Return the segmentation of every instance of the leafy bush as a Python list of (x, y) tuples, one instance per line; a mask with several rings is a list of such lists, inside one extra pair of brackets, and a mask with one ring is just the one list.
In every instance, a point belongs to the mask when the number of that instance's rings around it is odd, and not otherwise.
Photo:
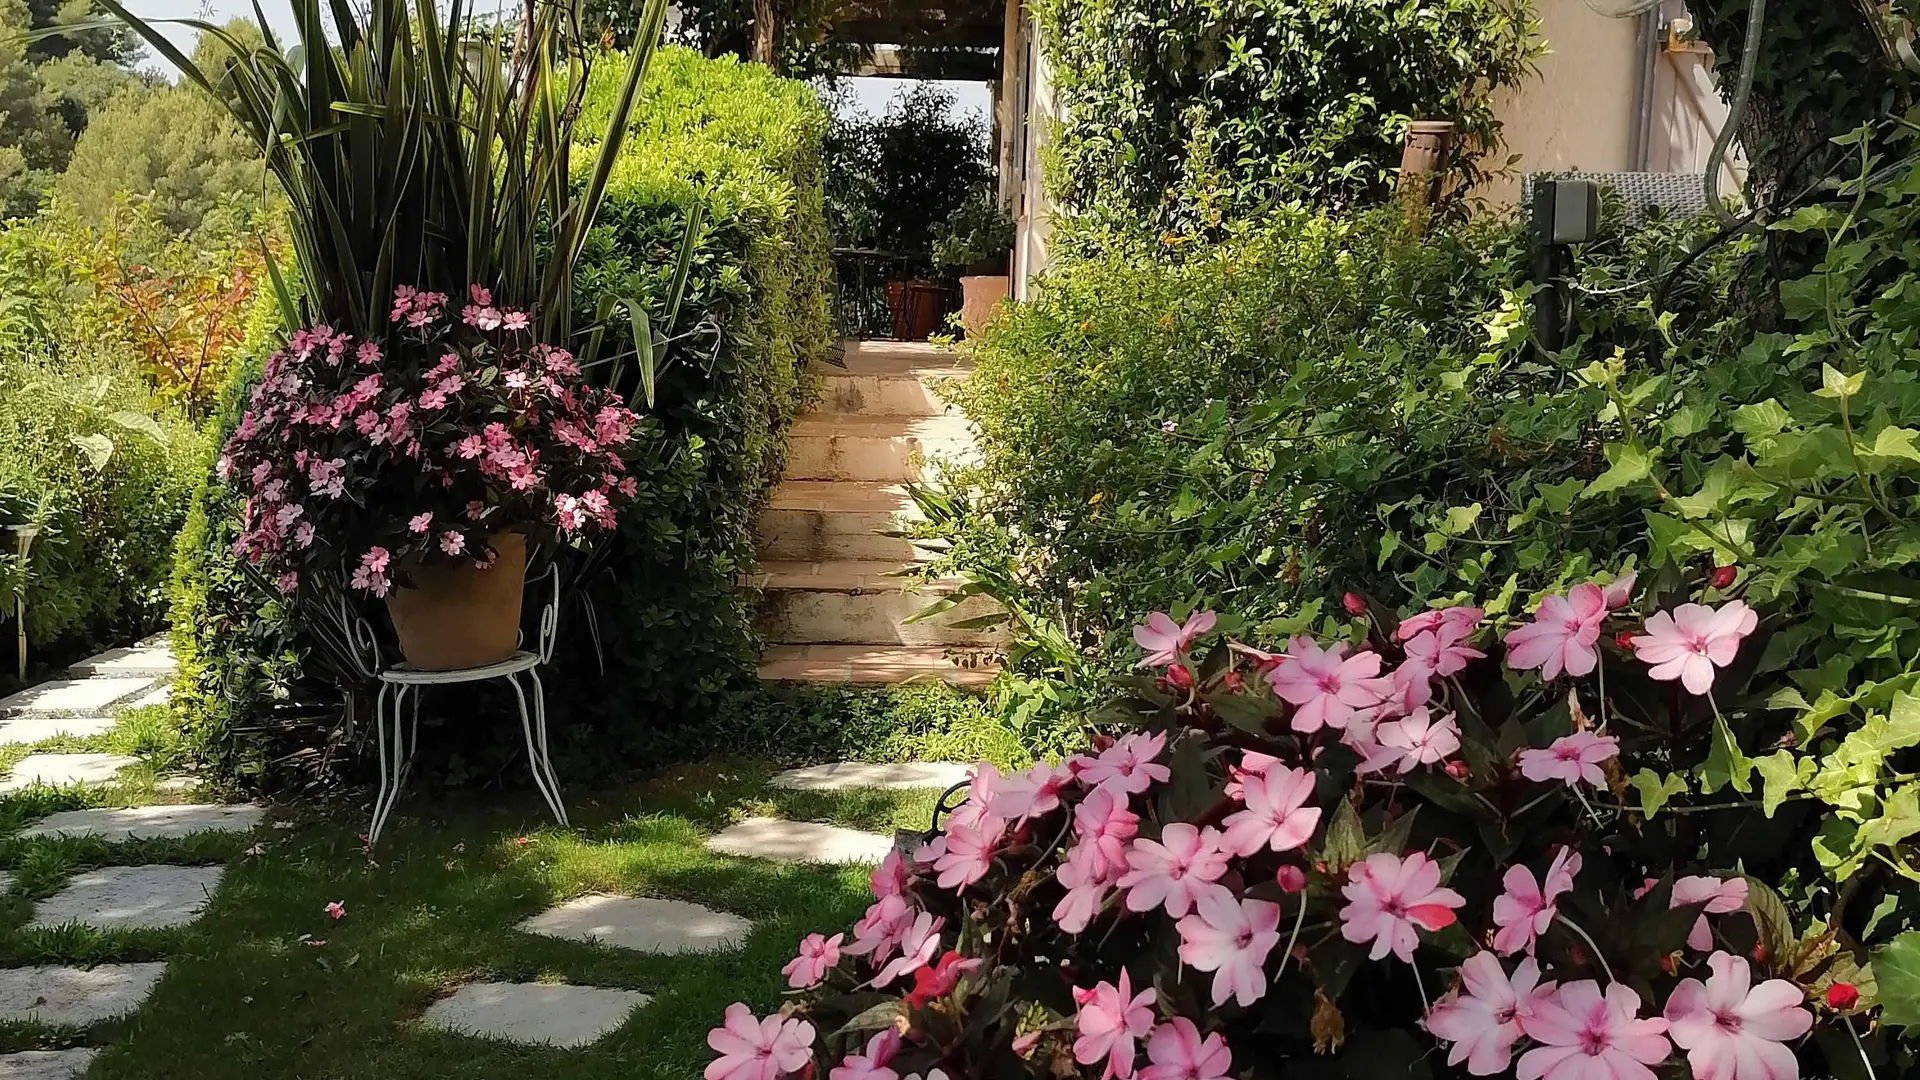
[(224, 109), (193, 87), (168, 87), (123, 90), (92, 115), (54, 189), (86, 221), (102, 224), (127, 197), (150, 203), (160, 221), (176, 233), (196, 230), (209, 213), (228, 202), (259, 202), (264, 181), (257, 151), (240, 133)]
[(1463, 149), (1452, 164), (1465, 190), (1482, 176), (1479, 159), (1499, 146), (1493, 94), (1522, 80), (1538, 47), (1528, 5), (1504, 0), (1336, 0), (1149, 3), (1144, 0), (1047, 0), (1037, 6), (1062, 117), (1050, 150), (1048, 182), (1071, 238), (1140, 233), (1214, 236), (1293, 198), (1338, 208), (1380, 202), (1392, 189), (1408, 119), (1448, 119), (1457, 123)]
[[(185, 419), (157, 404), (137, 383), (120, 371), (113, 353), (69, 357), (60, 363), (0, 350), (0, 518), (7, 523), (38, 523), (45, 531), (33, 542), (26, 570), (27, 631), (36, 653), (42, 659), (80, 654), (95, 646), (123, 643), (150, 631), (161, 617), (172, 542), (186, 514), (189, 491), (205, 454), (205, 443)], [(0, 561), (0, 594), (11, 599), (22, 569), (9, 539)]]
[(946, 218), (936, 231), (933, 248), (934, 262), (944, 267), (963, 269), (982, 264), (1003, 272), (1015, 240), (1015, 226), (991, 188), (982, 187), (974, 192)]
[(712, 1036), (715, 1080), (746, 1078), (745, 1059), (777, 1036), (773, 1074), (842, 1071), (842, 1075), (1089, 1076), (1140, 1077), (1422, 1076), (1641, 1077), (1684, 1057), (1694, 1077), (1729, 1080), (1904, 1073), (1915, 1061), (1871, 1016), (1900, 1025), (1920, 1007), (1920, 987), (1904, 974), (1899, 933), (1920, 916), (1913, 885), (1870, 921), (1819, 881), (1808, 846), (1778, 841), (1819, 828), (1807, 805), (1758, 807), (1728, 786), (1728, 716), (1767, 709), (1746, 685), (1772, 627), (1737, 599), (1712, 607), (1657, 582), (1637, 604), (1632, 574), (1553, 595), (1503, 643), (1477, 641), (1480, 608), (1447, 607), (1398, 624), (1384, 616), (1341, 627), (1337, 641), (1295, 636), (1282, 653), (1211, 640), (1211, 611), (1180, 625), (1159, 613), (1135, 632), (1159, 678), (1134, 677), (1102, 718), (1131, 731), (1084, 754), (1010, 775), (979, 765), (964, 803), (910, 865), (894, 855), (872, 876), (876, 902), (848, 937), (809, 936), (786, 973), (801, 997), (756, 1031), (738, 1004)]
[(956, 114), (954, 95), (933, 83), (918, 83), (892, 100), (886, 113), (876, 118), (842, 102), (827, 133), (825, 155), (826, 214), (836, 246), (872, 248), (923, 256), (931, 251), (939, 226), (991, 177), (987, 133), (978, 119)]

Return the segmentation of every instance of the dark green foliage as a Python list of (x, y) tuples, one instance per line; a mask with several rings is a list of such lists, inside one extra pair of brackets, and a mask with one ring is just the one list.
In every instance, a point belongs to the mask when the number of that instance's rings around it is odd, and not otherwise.
[(985, 127), (978, 119), (957, 114), (952, 94), (932, 83), (920, 83), (896, 97), (885, 114), (877, 117), (842, 106), (828, 132), (826, 146), (826, 210), (835, 246), (872, 248), (924, 256), (932, 249), (938, 228), (992, 175)]
[(1491, 103), (1494, 91), (1517, 84), (1531, 67), (1533, 21), (1526, 3), (1507, 0), (1256, 0), (1147, 2), (1143, 0), (1047, 0), (1037, 6), (1063, 118), (1051, 146), (1048, 183), (1073, 232), (1090, 239), (1112, 232), (1214, 236), (1265, 209), (1298, 197), (1331, 208), (1380, 202), (1391, 190), (1408, 119), (1453, 119), (1472, 147), (1452, 164), (1466, 186), (1480, 178), (1479, 154), (1497, 147), (1498, 126)]

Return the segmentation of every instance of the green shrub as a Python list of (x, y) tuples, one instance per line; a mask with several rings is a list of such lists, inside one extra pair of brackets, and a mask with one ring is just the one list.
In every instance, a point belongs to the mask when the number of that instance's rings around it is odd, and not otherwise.
[(1336, 208), (1378, 202), (1391, 191), (1408, 119), (1453, 119), (1464, 137), (1455, 169), (1468, 188), (1482, 176), (1477, 158), (1499, 146), (1493, 94), (1525, 77), (1536, 49), (1531, 11), (1524, 0), (1173, 0), (1044, 0), (1035, 9), (1046, 39), (1062, 119), (1049, 149), (1048, 182), (1070, 233), (1084, 240), (1109, 232), (1212, 236), (1293, 197)]
[[(184, 419), (156, 404), (136, 380), (118, 371), (118, 358), (112, 353), (70, 357), (58, 364), (10, 350), (0, 350), (0, 520), (39, 523), (45, 531), (33, 544), (26, 570), (27, 631), (37, 657), (71, 658), (98, 646), (123, 643), (151, 631), (162, 615), (169, 554), (186, 511), (191, 483), (205, 455), (205, 443)], [(0, 595), (11, 599), (21, 571), (10, 540), (0, 561)]]
[[(800, 404), (800, 370), (828, 349), (830, 270), (820, 191), (820, 145), (827, 118), (810, 89), (753, 66), (668, 48), (655, 55), (627, 142), (576, 271), (576, 303), (588, 315), (606, 298), (663, 297), (689, 214), (699, 205), (706, 216), (684, 303), (667, 331), (672, 340), (659, 372), (655, 418), (633, 472), (641, 486), (601, 572), (578, 591), (588, 599), (564, 612), (553, 675), (546, 683), (558, 752), (573, 779), (654, 753), (718, 748), (717, 713), (753, 696), (758, 649), (737, 577), (753, 565), (749, 529), (754, 511), (782, 467), (785, 425)], [(301, 631), (231, 560), (234, 506), (226, 489), (209, 482), (177, 555), (175, 624), (196, 744), (223, 776), (254, 788), (322, 780), (336, 765), (353, 762), (363, 733), (342, 722), (339, 692), (318, 676), (314, 655)], [(433, 740), (473, 769), (516, 752), (519, 730), (501, 725), (451, 725)], [(583, 109), (583, 132), (605, 117), (624, 70), (617, 57), (597, 63)], [(633, 341), (614, 331), (601, 354), (631, 352)], [(651, 317), (663, 329), (668, 315), (656, 302)]]

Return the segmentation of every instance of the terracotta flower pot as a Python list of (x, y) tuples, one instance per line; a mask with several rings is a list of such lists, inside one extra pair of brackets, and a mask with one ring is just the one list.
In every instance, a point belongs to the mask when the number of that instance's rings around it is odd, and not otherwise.
[(962, 321), (969, 339), (980, 334), (998, 306), (1010, 296), (1010, 277), (1003, 275), (975, 275), (960, 278), (963, 294)]
[(467, 560), (453, 565), (411, 565), (402, 568), (401, 581), (390, 591), (386, 602), (407, 666), (418, 670), (445, 671), (485, 666), (508, 659), (517, 650), (527, 562), (525, 535), (514, 532), (494, 533), (488, 540), (498, 554), (493, 564), (483, 571)]

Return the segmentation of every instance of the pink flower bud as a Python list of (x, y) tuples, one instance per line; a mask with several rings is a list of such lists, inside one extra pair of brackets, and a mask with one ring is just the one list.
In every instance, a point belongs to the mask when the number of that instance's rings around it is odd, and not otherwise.
[(1289, 894), (1298, 893), (1306, 887), (1307, 881), (1305, 873), (1301, 868), (1291, 865), (1284, 865), (1277, 870), (1276, 880), (1280, 887)]
[(1858, 989), (1852, 984), (1837, 981), (1831, 984), (1826, 994), (1826, 1002), (1829, 1008), (1843, 1012), (1854, 1008), (1858, 1003), (1860, 996)]
[(1717, 589), (1724, 589), (1733, 584), (1737, 575), (1737, 568), (1731, 565), (1717, 567), (1713, 570), (1709, 580), (1710, 587)]
[(1367, 611), (1367, 604), (1364, 598), (1354, 592), (1346, 592), (1342, 599), (1342, 605), (1348, 614), (1357, 617), (1365, 615)]
[(1166, 678), (1171, 685), (1179, 689), (1184, 690), (1191, 688), (1194, 680), (1191, 672), (1183, 664), (1174, 664), (1168, 668)]
[(1632, 653), (1634, 650), (1633, 637), (1633, 633), (1629, 631), (1620, 631), (1614, 638), (1615, 644), (1623, 650)]

